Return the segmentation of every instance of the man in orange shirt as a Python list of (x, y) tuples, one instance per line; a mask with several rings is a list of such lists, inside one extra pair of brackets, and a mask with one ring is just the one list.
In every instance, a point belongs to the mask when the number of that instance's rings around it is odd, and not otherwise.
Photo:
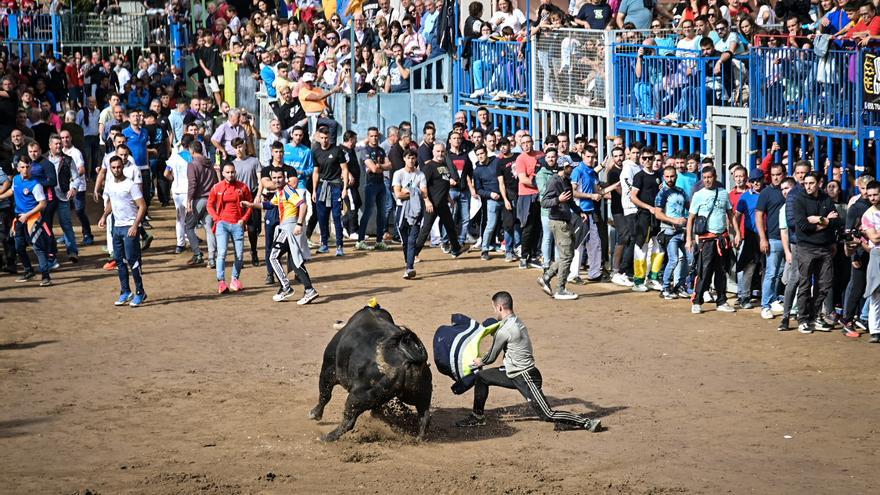
[(309, 127), (310, 135), (315, 129), (315, 125), (317, 118), (321, 116), (327, 109), (326, 99), (336, 93), (340, 92), (341, 86), (336, 86), (332, 89), (328, 91), (315, 87), (315, 74), (310, 72), (305, 72), (301, 79), (303, 83), (298, 95), (300, 103), (309, 120)]
[[(251, 208), (242, 205), (242, 202), (250, 202), (253, 198), (252, 194), (247, 185), (237, 180), (235, 167), (233, 163), (227, 162), (222, 168), (223, 181), (216, 184), (210, 191), (207, 206), (208, 212), (214, 220), (216, 234), (217, 248), (216, 270), (218, 283), (218, 293), (224, 293), (230, 290), (236, 292), (244, 289), (239, 279), (243, 264), (244, 230), (251, 214)], [(235, 257), (232, 273), (232, 281), (228, 286), (225, 281), (225, 259), (228, 240), (231, 235), (233, 241)]]
[(541, 267), (541, 263), (537, 259), (539, 252), (538, 247), (541, 235), (540, 202), (538, 196), (538, 191), (535, 179), (538, 167), (538, 160), (543, 157), (543, 153), (533, 150), (533, 141), (531, 136), (525, 134), (520, 141), (523, 151), (516, 159), (515, 168), (519, 181), (516, 214), (522, 225), (522, 231), (521, 254), (519, 266), (523, 270), (531, 264)]

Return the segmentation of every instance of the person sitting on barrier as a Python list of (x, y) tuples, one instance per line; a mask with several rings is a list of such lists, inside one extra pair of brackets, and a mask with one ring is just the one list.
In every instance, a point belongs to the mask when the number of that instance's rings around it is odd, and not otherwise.
[[(732, 67), (732, 53), (728, 52), (720, 53), (716, 50), (711, 39), (703, 38), (700, 43), (701, 53), (699, 66), (690, 67), (686, 70), (690, 80), (689, 85), (682, 90), (681, 98), (673, 112), (665, 116), (663, 120), (673, 122), (677, 121), (694, 123), (699, 121), (702, 117), (701, 112), (701, 105), (723, 105), (733, 88)], [(705, 101), (701, 103), (700, 91), (705, 91)], [(698, 80), (701, 75), (704, 80)]]

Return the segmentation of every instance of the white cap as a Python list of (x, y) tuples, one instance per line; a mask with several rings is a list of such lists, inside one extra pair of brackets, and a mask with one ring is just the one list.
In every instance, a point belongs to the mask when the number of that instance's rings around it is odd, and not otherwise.
[(315, 80), (315, 74), (311, 72), (305, 72), (302, 76), (302, 81), (305, 82), (314, 82)]

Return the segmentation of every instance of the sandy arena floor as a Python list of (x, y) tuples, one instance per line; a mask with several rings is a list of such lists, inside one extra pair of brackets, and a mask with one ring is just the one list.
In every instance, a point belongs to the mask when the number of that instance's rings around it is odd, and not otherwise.
[[(610, 284), (572, 288), (583, 296), (576, 302), (555, 302), (536, 286), (537, 270), (522, 271), (498, 258), (483, 263), (475, 252), (453, 261), (435, 249), (424, 251), (416, 281), (403, 280), (400, 248), (384, 253), (350, 252), (343, 260), (320, 255), (309, 266), (322, 297), (311, 306), (271, 302), (274, 289), (263, 286), (264, 266), (243, 271), (244, 293), (218, 296), (212, 270), (185, 267), (186, 255), (173, 255), (172, 209), (155, 210), (156, 241), (144, 260), (148, 303), (139, 309), (112, 306), (119, 287), (115, 273), (102, 271), (100, 246), (86, 248), (79, 266), (63, 265), (50, 289), (0, 276), (0, 493), (286, 494), (291, 493), (680, 493), (839, 494), (874, 493), (880, 483), (877, 408), (879, 347), (831, 334), (780, 333), (754, 311), (692, 316), (686, 301), (662, 302), (655, 293), (635, 294)], [(604, 432), (555, 432), (552, 425), (535, 420), (515, 391), (491, 391), (486, 429), (462, 430), (452, 424), (469, 410), (472, 395), (454, 396), (450, 379), (434, 371), (433, 423), (426, 443), (414, 442), (406, 415), (388, 422), (364, 414), (355, 430), (333, 445), (317, 441), (338, 423), (345, 394), (339, 387), (320, 424), (306, 416), (316, 401), (321, 355), (336, 319), (346, 319), (373, 295), (402, 323), (414, 329), (429, 348), (434, 331), (456, 311), (480, 318), (492, 315), (488, 296), (500, 289), (510, 290), (534, 340), (536, 356), (552, 405), (602, 417)]]

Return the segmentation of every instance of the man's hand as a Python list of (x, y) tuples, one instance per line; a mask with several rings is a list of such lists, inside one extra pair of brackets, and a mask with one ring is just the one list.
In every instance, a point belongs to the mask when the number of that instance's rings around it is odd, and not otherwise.
[(854, 260), (851, 263), (852, 267), (855, 269), (859, 269), (861, 268), (861, 264), (860, 261)]
[(472, 369), (480, 368), (484, 365), (481, 359), (479, 358), (475, 358), (472, 363), (471, 366)]
[(298, 224), (294, 227), (293, 234), (294, 232), (294, 236), (300, 236), (302, 232), (302, 227)]
[(492, 192), (490, 194), (490, 199), (494, 200), (498, 200), (500, 197), (500, 195), (498, 193)]
[(311, 199), (313, 203), (317, 204), (317, 193), (314, 191), (313, 190), (311, 197)]
[(238, 221), (237, 224), (238, 225), (243, 227), (245, 225), (245, 221), (246, 220), (242, 219)]
[(128, 229), (127, 233), (128, 237), (137, 237), (138, 235), (138, 226), (134, 224)]
[(186, 207), (186, 212), (187, 214), (191, 214), (193, 211), (191, 204)]
[(685, 249), (690, 252), (694, 251), (693, 250), (693, 244), (691, 240), (689, 239), (688, 239), (685, 244)]
[(434, 211), (434, 207), (431, 201), (430, 200), (426, 200), (426, 205), (425, 203), (426, 211), (429, 213), (433, 213)]
[(580, 216), (583, 221), (587, 221), (588, 219), (588, 218), (587, 214), (582, 212), (581, 214), (580, 212)]
[(18, 215), (18, 221), (21, 223), (26, 224), (29, 217), (29, 215), (27, 214), (22, 214)]
[(770, 246), (768, 241), (765, 239), (763, 239), (759, 241), (760, 247), (760, 251), (765, 254), (768, 254), (770, 250)]
[(820, 224), (822, 217), (818, 215), (813, 215), (807, 217), (808, 222), (812, 224)]
[(504, 203), (505, 209), (509, 210), (507, 211), (512, 211), (513, 209), (511, 203), (510, 204), (509, 200), (505, 200)]
[(96, 203), (100, 203), (101, 201), (101, 194), (99, 191), (95, 190), (94, 190), (92, 195), (93, 199)]
[(449, 180), (450, 186), (455, 187), (458, 185), (458, 181), (454, 180), (455, 179), (451, 179)]
[(67, 195), (67, 199), (69, 200), (73, 199), (76, 195), (77, 194), (77, 190), (76, 189), (72, 189), (68, 191)]
[(104, 228), (106, 227), (106, 215), (102, 215), (98, 222), (98, 227), (103, 229)]
[(560, 203), (565, 203), (569, 201), (572, 197), (572, 195), (571, 191), (564, 191), (558, 198)]
[(789, 265), (792, 261), (792, 256), (790, 252), (786, 252), (784, 256), (786, 263), (789, 263)]
[(832, 211), (826, 215), (826, 218), (830, 220), (839, 218), (838, 212), (835, 210)]

